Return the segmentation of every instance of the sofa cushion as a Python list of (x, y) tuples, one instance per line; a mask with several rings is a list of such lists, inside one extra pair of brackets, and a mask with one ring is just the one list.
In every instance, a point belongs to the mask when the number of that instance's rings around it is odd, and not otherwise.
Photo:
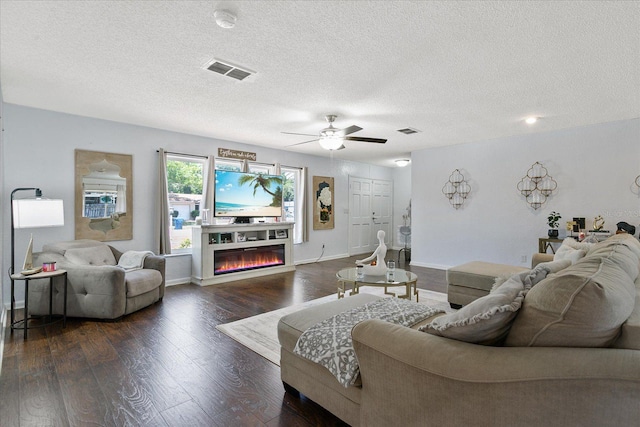
[(619, 337), (616, 341), (613, 346), (617, 348), (627, 349), (640, 350), (640, 276), (636, 281), (636, 290), (635, 307), (632, 313), (629, 317), (623, 324), (621, 328), (621, 332)]
[(606, 257), (616, 264), (622, 269), (634, 280), (638, 277), (639, 271), (640, 247), (640, 241), (627, 234), (618, 234), (594, 245), (588, 252), (588, 257)]
[(158, 270), (144, 269), (126, 271), (125, 276), (126, 294), (128, 299), (129, 298), (141, 295), (159, 287), (162, 283), (162, 275)]
[(82, 248), (86, 248), (98, 246), (104, 246), (105, 244), (96, 240), (86, 239), (77, 240), (60, 242), (45, 244), (44, 243), (42, 251), (45, 252), (51, 252), (56, 253), (61, 255), (65, 255), (66, 251), (70, 249)]
[[(288, 352), (292, 354), (298, 340), (302, 333), (312, 326), (325, 320), (331, 317), (352, 309), (380, 299), (381, 297), (366, 293), (361, 293), (355, 295), (310, 307), (289, 314), (284, 316), (279, 320), (277, 328), (278, 337), (280, 345)], [(353, 386), (361, 387), (361, 380), (359, 376)], [(320, 367), (328, 373), (330, 372), (320, 365), (315, 365)], [(339, 388), (345, 388), (340, 385)], [(336, 385), (340, 384), (336, 381)]]
[(379, 299), (381, 297), (366, 293), (361, 293), (356, 295), (339, 299), (326, 304), (317, 305), (283, 316), (278, 323), (278, 336), (281, 346), (292, 352), (301, 334), (310, 327), (331, 317), (341, 313), (366, 304)]
[(526, 297), (522, 309), (513, 323), (505, 344), (509, 346), (582, 347), (605, 347), (611, 345), (617, 338), (621, 326), (634, 310), (636, 295), (634, 281), (638, 275), (638, 256), (640, 256), (640, 244), (622, 239), (611, 238), (594, 246), (587, 256), (574, 265), (539, 283), (530, 290)]
[(106, 265), (116, 265), (116, 260), (109, 246), (104, 244), (101, 244), (96, 246), (79, 248), (67, 249), (65, 253), (65, 258), (70, 262), (74, 264), (81, 265), (101, 266)]
[(526, 285), (522, 278), (527, 276), (529, 272), (514, 275), (488, 294), (474, 301), (455, 312), (438, 317), (430, 323), (419, 329), (431, 334), (467, 342), (488, 345), (499, 344), (507, 334), (512, 321), (521, 305), (526, 291), (530, 285)]

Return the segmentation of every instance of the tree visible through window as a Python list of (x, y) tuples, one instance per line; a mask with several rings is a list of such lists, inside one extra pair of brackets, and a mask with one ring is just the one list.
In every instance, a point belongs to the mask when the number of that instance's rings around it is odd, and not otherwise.
[(202, 198), (204, 159), (186, 157), (168, 156), (166, 165), (169, 196), (169, 203), (172, 223), (170, 230), (170, 236), (172, 252), (178, 253), (192, 248), (192, 234), (191, 229), (200, 213), (200, 206)]

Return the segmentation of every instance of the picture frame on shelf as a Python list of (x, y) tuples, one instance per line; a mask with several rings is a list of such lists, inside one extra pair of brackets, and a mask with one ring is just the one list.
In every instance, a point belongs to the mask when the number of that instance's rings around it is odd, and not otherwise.
[(585, 218), (580, 218), (574, 217), (573, 220), (573, 222), (577, 223), (573, 226), (573, 232), (580, 232), (580, 231), (585, 229), (585, 226), (586, 222)]

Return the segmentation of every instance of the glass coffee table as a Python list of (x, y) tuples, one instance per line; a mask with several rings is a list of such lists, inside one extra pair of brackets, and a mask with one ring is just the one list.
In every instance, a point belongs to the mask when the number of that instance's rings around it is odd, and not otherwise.
[[(385, 294), (411, 300), (414, 294), (416, 297), (416, 302), (418, 302), (417, 280), (417, 275), (409, 271), (395, 268), (394, 273), (394, 277), (392, 281), (388, 281), (386, 276), (378, 276), (364, 275), (358, 279), (356, 268), (343, 268), (336, 274), (338, 281), (338, 286), (337, 290), (338, 298), (343, 298), (346, 292), (346, 287), (349, 283), (351, 287), (350, 295), (354, 295), (359, 293), (359, 288), (363, 286), (369, 286), (384, 287)], [(396, 295), (396, 293), (387, 291), (389, 287), (405, 286), (405, 295)]]

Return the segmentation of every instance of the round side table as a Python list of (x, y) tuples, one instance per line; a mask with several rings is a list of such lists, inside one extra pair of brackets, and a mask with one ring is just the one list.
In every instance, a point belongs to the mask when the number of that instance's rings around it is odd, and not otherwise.
[[(36, 327), (44, 327), (62, 320), (63, 322), (63, 327), (66, 327), (67, 299), (67, 290), (68, 284), (67, 275), (67, 271), (63, 269), (49, 272), (42, 272), (30, 275), (24, 275), (19, 273), (10, 275), (11, 281), (11, 331), (18, 329), (24, 330), (24, 339), (27, 339), (29, 329)], [(29, 284), (30, 280), (44, 279), (49, 279), (49, 311), (48, 320), (36, 326), (29, 326), (29, 321), (35, 319), (35, 317), (30, 317), (28, 308)], [(53, 312), (53, 278), (61, 276), (64, 278), (64, 288), (63, 311), (63, 315), (54, 317)], [(20, 280), (25, 282), (25, 309), (24, 318), (19, 320), (15, 320), (15, 298), (14, 294), (15, 288), (15, 281)]]

